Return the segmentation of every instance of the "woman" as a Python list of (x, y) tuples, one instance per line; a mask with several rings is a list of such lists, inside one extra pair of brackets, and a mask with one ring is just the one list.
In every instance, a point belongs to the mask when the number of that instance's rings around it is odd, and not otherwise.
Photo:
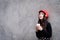
[(38, 16), (38, 24), (36, 26), (36, 35), (38, 39), (45, 40), (50, 40), (50, 39), (52, 35), (52, 31), (51, 24), (47, 21), (48, 19), (48, 13), (46, 11), (42, 10), (40, 10)]

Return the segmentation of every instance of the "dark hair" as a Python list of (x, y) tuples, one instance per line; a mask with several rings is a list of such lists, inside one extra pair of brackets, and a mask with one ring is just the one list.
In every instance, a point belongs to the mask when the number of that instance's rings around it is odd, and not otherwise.
[(45, 13), (42, 9), (41, 11), (40, 9), (39, 14), (42, 12), (45, 14)]
[[(39, 14), (42, 12), (43, 14), (44, 12), (43, 21), (46, 20), (45, 14), (46, 15), (44, 11), (42, 9), (41, 11), (40, 9)], [(40, 20), (40, 19), (39, 18), (39, 20)]]
[(45, 29), (46, 29), (46, 25), (47, 25), (46, 21), (47, 21), (45, 16), (45, 12), (41, 10), (39, 11), (39, 15), (42, 11), (44, 14), (44, 16), (42, 20), (38, 18), (38, 23)]
[(39, 13), (40, 15), (41, 12), (45, 14), (44, 15), (47, 21), (48, 19), (48, 12), (45, 10), (40, 10)]

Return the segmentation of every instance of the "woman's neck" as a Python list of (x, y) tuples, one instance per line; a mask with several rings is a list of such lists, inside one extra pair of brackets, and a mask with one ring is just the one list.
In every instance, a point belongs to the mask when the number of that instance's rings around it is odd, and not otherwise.
[(40, 18), (40, 22), (43, 22), (45, 20), (41, 19)]

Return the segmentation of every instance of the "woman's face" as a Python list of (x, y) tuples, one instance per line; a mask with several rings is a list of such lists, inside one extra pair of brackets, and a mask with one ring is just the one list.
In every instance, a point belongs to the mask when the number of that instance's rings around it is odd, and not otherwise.
[(40, 12), (39, 16), (38, 14), (39, 19), (43, 19), (44, 17), (44, 13), (42, 12)]

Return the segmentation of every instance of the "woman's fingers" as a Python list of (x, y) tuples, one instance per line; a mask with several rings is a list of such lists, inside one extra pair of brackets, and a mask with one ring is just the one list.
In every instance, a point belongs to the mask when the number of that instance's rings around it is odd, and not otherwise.
[(39, 25), (41, 24), (37, 24), (36, 26), (36, 30), (43, 30), (43, 28)]
[(38, 26), (40, 26), (40, 24), (35, 25)]

